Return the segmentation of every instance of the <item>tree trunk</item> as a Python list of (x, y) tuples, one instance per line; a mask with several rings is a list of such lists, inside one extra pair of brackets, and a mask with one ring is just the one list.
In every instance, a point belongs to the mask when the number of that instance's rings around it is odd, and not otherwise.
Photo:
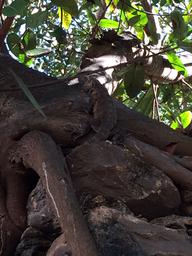
[[(104, 255), (190, 255), (192, 246), (189, 240), (192, 219), (188, 217), (171, 218), (169, 225), (171, 229), (167, 231), (165, 221), (160, 224), (146, 222), (155, 218), (164, 217), (173, 214), (192, 215), (192, 176), (191, 171), (192, 139), (140, 114), (126, 107), (109, 96), (99, 82), (92, 78), (82, 74), (78, 84), (68, 86), (68, 81), (60, 81), (24, 67), (8, 57), (0, 56), (1, 87), (0, 102), (0, 167), (1, 171), (0, 202), (0, 255), (6, 256), (13, 255), (67, 255), (79, 256)], [(45, 118), (35, 109), (19, 87), (13, 73), (22, 79), (38, 102), (46, 116)], [(174, 143), (174, 152), (176, 156), (167, 152), (166, 147)], [(170, 244), (167, 250), (161, 237), (165, 237)], [(157, 247), (151, 247), (152, 239), (157, 240)], [(137, 219), (133, 214), (145, 217), (146, 221)], [(171, 252), (171, 245), (177, 245)], [(151, 238), (149, 234), (155, 234), (155, 238)], [(138, 232), (142, 235), (139, 239)]]

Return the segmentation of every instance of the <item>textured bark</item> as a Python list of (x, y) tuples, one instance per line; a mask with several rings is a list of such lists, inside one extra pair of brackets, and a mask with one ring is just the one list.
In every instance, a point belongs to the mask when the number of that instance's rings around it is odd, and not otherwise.
[[(187, 214), (191, 214), (192, 203), (189, 199), (191, 194), (191, 175), (190, 170), (175, 158), (162, 152), (170, 143), (175, 143), (175, 154), (183, 156), (192, 156), (192, 138), (181, 134), (124, 106), (109, 96), (105, 89), (101, 89), (100, 84), (88, 79), (90, 82), (84, 84), (83, 79), (79, 79), (80, 83), (67, 87), (68, 81), (59, 81), (23, 67), (15, 61), (4, 56), (0, 56), (0, 83), (1, 87), (0, 102), (0, 167), (1, 171), (0, 182), (0, 251), (3, 256), (12, 256), (22, 233), (22, 240), (16, 251), (17, 256), (25, 246), (29, 250), (24, 256), (33, 255), (33, 250), (29, 247), (31, 238), (37, 236), (43, 244), (44, 255), (61, 255), (65, 253), (73, 255), (97, 255), (97, 251), (81, 213), (75, 194), (81, 199), (84, 193), (93, 196), (103, 196), (106, 200), (123, 201), (134, 213), (150, 218), (158, 217), (177, 212), (181, 213), (180, 208), (188, 206)], [(26, 214), (26, 207), (28, 195), (37, 182), (37, 175), (33, 175), (34, 170), (40, 178), (48, 200), (48, 208), (53, 210), (53, 214), (58, 221), (61, 228), (50, 240), (46, 238), (46, 230), (41, 218), (34, 214), (34, 208), (30, 220), (29, 209)], [(34, 108), (20, 89), (6, 65), (18, 75), (29, 86), (32, 93), (39, 103), (47, 118), (43, 118)], [(190, 247), (183, 237), (177, 236), (174, 241), (181, 239), (182, 244)], [(67, 157), (71, 173), (68, 172), (63, 155)], [(123, 147), (130, 148), (130, 154)], [(73, 186), (71, 182), (70, 174), (72, 174)], [(166, 191), (171, 191), (171, 195), (167, 195)], [(35, 238), (33, 245), (38, 244)], [(28, 227), (26, 230), (26, 218)], [(139, 252), (138, 247), (134, 251)], [(141, 158), (148, 163), (142, 162)], [(135, 137), (131, 139), (130, 134)], [(63, 154), (59, 148), (62, 147)]]
[[(150, 218), (154, 218), (158, 216), (164, 216), (177, 211), (181, 202), (179, 192), (170, 179), (157, 169), (143, 161), (137, 156), (132, 153), (132, 152), (107, 142), (102, 142), (94, 144), (85, 144), (76, 148), (66, 157), (75, 187), (78, 192), (88, 192), (96, 195), (100, 194), (108, 198), (112, 198), (116, 200), (121, 200), (136, 214), (140, 214), (145, 217)], [(146, 205), (150, 205), (150, 207), (146, 207)]]
[(50, 201), (61, 226), (63, 233), (53, 243), (47, 254), (48, 255), (55, 255), (59, 254), (59, 251), (63, 253), (81, 256), (82, 255), (97, 255), (96, 250), (80, 211), (73, 189), (67, 166), (61, 153), (57, 148), (55, 144), (50, 137), (45, 134), (38, 132), (31, 132), (23, 137), (18, 144), (15, 152), (13, 152), (12, 161), (18, 162), (22, 160), (23, 163), (26, 168), (30, 168), (36, 171), (43, 183)]
[(192, 189), (192, 172), (189, 170), (176, 163), (168, 154), (157, 149), (153, 147), (131, 137), (127, 137), (124, 142), (127, 147), (133, 152), (137, 153), (144, 160), (149, 163), (164, 171), (177, 185), (179, 185), (184, 188), (189, 190)]
[[(89, 222), (95, 232), (96, 241), (100, 245), (100, 249), (101, 255), (110, 256), (122, 255), (129, 256), (151, 256), (156, 255), (165, 256), (191, 256), (192, 244), (188, 236), (184, 232), (180, 232), (175, 229), (170, 229), (159, 225), (148, 223), (144, 220), (142, 220), (125, 213), (123, 213), (117, 210), (104, 207), (94, 209), (89, 216)], [(105, 241), (105, 247), (102, 247), (103, 241)]]

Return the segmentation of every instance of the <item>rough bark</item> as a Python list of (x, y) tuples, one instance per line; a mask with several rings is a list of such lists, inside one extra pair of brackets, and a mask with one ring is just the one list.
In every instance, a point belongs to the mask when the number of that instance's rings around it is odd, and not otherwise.
[[(148, 218), (154, 218), (158, 216), (164, 216), (177, 211), (180, 205), (180, 196), (177, 189), (169, 178), (160, 171), (152, 166), (148, 165), (147, 162), (143, 162), (139, 157), (128, 150), (112, 144), (108, 142), (101, 142), (94, 144), (85, 144), (76, 148), (67, 156), (67, 160), (74, 184), (78, 193), (84, 192), (88, 192), (96, 195), (100, 194), (108, 198), (112, 198), (116, 200), (122, 200), (135, 214), (139, 214)], [(146, 205), (150, 205), (150, 207), (146, 207)]]
[[(186, 213), (191, 216), (192, 203), (190, 199), (191, 191), (191, 171), (185, 165), (172, 156), (162, 152), (171, 143), (176, 143), (175, 154), (182, 156), (192, 156), (192, 139), (140, 114), (130, 109), (108, 96), (105, 89), (101, 89), (100, 84), (89, 78), (87, 82), (81, 79), (79, 84), (67, 86), (67, 81), (58, 81), (23, 67), (16, 62), (0, 55), (1, 92), (0, 99), (0, 167), (1, 171), (0, 182), (0, 220), (1, 244), (0, 251), (3, 256), (13, 255), (22, 233), (22, 239), (16, 250), (16, 255), (32, 255), (35, 250), (43, 251), (43, 255), (60, 255), (64, 253), (74, 255), (96, 255), (100, 253), (106, 256), (109, 244), (105, 238), (98, 243), (97, 234), (95, 240), (100, 249), (97, 251), (81, 213), (76, 197), (81, 200), (84, 193), (94, 197), (101, 196), (107, 201), (121, 202), (120, 206), (124, 204), (136, 214), (144, 216), (150, 219), (174, 213)], [(28, 203), (28, 209), (33, 209), (26, 212), (27, 197), (37, 181), (37, 175), (33, 175), (32, 170), (36, 172), (41, 180), (43, 186), (38, 190), (45, 190), (47, 199), (44, 209), (49, 219), (54, 219), (59, 222), (60, 229), (56, 226), (54, 235), (50, 239), (46, 238), (46, 226), (43, 221), (44, 211), (36, 214), (33, 203)], [(132, 224), (125, 218), (121, 223), (124, 227), (122, 235), (130, 241), (128, 252), (142, 255), (153, 255), (154, 251), (157, 255), (165, 245), (163, 241), (159, 241), (158, 249), (153, 251), (149, 249), (151, 242), (149, 237), (140, 239), (134, 236), (127, 231)], [(191, 248), (188, 235), (184, 236), (162, 229), (161, 235), (168, 238), (170, 245), (176, 246), (172, 253), (174, 255), (188, 255)], [(17, 83), (3, 63), (7, 59), (10, 68), (26, 83), (46, 114), (46, 118), (42, 117), (19, 89)], [(127, 247), (124, 240), (119, 239), (123, 227), (118, 228), (113, 231), (113, 239), (117, 238), (119, 248), (114, 251), (114, 255), (126, 254)], [(121, 218), (111, 218), (109, 229), (105, 234), (110, 234), (114, 222), (118, 222)], [(140, 227), (136, 233), (141, 233), (142, 224), (147, 231), (150, 225), (139, 222)], [(158, 227), (150, 226), (151, 234), (158, 231)], [(68, 172), (63, 154), (66, 158), (69, 166)], [(38, 241), (42, 241), (42, 249), (38, 246)], [(158, 255), (171, 255), (169, 249), (166, 253)], [(98, 211), (97, 214), (105, 215), (104, 211)], [(41, 200), (35, 199), (37, 203), (38, 208)], [(30, 248), (30, 242), (33, 237), (32, 248)], [(177, 245), (181, 240), (181, 248)], [(95, 208), (93, 203), (89, 208)], [(116, 217), (121, 213), (115, 212)], [(28, 227), (26, 228), (26, 218)]]
[[(191, 256), (192, 244), (190, 240), (185, 233), (181, 233), (176, 230), (163, 227), (159, 225), (153, 224), (148, 223), (144, 220), (139, 219), (128, 214), (123, 213), (117, 210), (104, 207), (99, 207), (101, 208), (97, 208), (90, 213), (89, 220), (90, 223), (95, 232), (95, 235), (97, 243), (100, 244), (100, 250), (103, 255), (108, 256), (124, 255), (128, 256), (132, 255), (137, 256), (146, 256), (161, 255), (172, 256), (176, 255)], [(105, 241), (105, 247), (102, 246), (103, 240)]]
[(25, 167), (35, 170), (42, 181), (55, 213), (58, 219), (63, 232), (53, 243), (48, 252), (47, 255), (56, 255), (60, 252), (75, 255), (97, 255), (96, 250), (80, 211), (77, 200), (76, 200), (67, 166), (65, 161), (61, 153), (57, 148), (55, 144), (50, 137), (45, 134), (38, 132), (30, 132), (21, 139), (17, 146), (16, 150), (13, 152), (12, 161), (18, 162), (22, 161)]

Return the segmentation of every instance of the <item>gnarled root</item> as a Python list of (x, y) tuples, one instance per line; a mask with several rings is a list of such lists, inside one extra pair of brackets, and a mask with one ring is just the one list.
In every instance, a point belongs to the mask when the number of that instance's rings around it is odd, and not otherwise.
[(46, 192), (53, 206), (56, 215), (60, 223), (63, 233), (51, 247), (47, 255), (59, 255), (64, 252), (76, 256), (94, 256), (98, 254), (82, 215), (77, 202), (73, 189), (70, 176), (63, 156), (50, 136), (44, 133), (36, 131), (34, 131), (27, 134), (18, 142), (16, 151), (12, 155), (12, 161), (18, 163), (22, 162), (26, 168), (32, 169), (39, 175), (46, 190)]

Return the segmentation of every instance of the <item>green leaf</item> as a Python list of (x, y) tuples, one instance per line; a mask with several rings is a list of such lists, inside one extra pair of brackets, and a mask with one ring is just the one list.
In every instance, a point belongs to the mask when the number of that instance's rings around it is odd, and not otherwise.
[(4, 15), (9, 17), (19, 15), (23, 15), (23, 14), (25, 10), (27, 5), (27, 1), (23, 0), (17, 0), (13, 1), (10, 5), (3, 8), (3, 13)]
[(186, 69), (180, 58), (173, 52), (168, 52), (167, 54), (168, 60), (173, 67), (174, 68), (178, 71), (181, 72), (186, 78), (188, 75), (187, 71)]
[(162, 94), (162, 98), (161, 103), (167, 103), (173, 96), (174, 98), (175, 92), (175, 91), (173, 87), (169, 85), (165, 85), (161, 87), (160, 88)]
[(165, 5), (166, 5), (167, 1), (165, 0), (160, 0), (160, 5), (161, 7)]
[(123, 78), (128, 71), (127, 67), (121, 67), (123, 68), (115, 69), (114, 70), (112, 74), (113, 80), (120, 81), (118, 80), (122, 80), (122, 76)]
[(128, 68), (123, 80), (124, 80), (124, 84), (126, 92), (128, 96), (133, 97), (136, 95), (138, 94), (133, 92), (135, 91), (132, 92), (132, 89), (134, 81), (135, 66), (134, 65), (130, 65)]
[(24, 34), (22, 39), (22, 43), (24, 47), (25, 51), (30, 50), (36, 48), (37, 41), (36, 40), (36, 36), (34, 32), (30, 29), (27, 29)]
[(131, 20), (131, 23), (133, 23), (132, 26), (135, 25), (135, 27), (143, 27), (147, 24), (148, 20), (146, 13), (143, 13), (143, 11), (138, 10), (133, 12), (126, 11), (128, 12), (125, 12), (126, 17), (128, 20), (128, 24)]
[(134, 108), (135, 110), (139, 111), (148, 116), (150, 116), (152, 112), (153, 101), (154, 99), (154, 95), (152, 87), (150, 87), (138, 101), (135, 105)]
[(72, 19), (72, 18), (71, 14), (70, 14), (63, 9), (64, 8), (59, 7), (58, 10), (58, 14), (61, 21), (62, 26), (66, 29), (68, 29), (71, 23)]
[(129, 0), (119, 0), (117, 6), (117, 8), (123, 10), (124, 11), (128, 11), (130, 8), (131, 4)]
[(141, 16), (140, 15), (136, 15), (136, 16), (131, 17), (128, 22), (129, 26), (133, 26), (140, 21)]
[(148, 29), (150, 33), (150, 36), (149, 34), (152, 43), (155, 44), (157, 44), (160, 37), (161, 36), (157, 33), (156, 29), (156, 25), (152, 22), (151, 22), (149, 18), (147, 25)]
[[(109, 0), (105, 0), (106, 6), (109, 6), (110, 12), (114, 12), (115, 8), (116, 8), (117, 4), (119, 1), (120, 0), (112, 0), (114, 1)], [(102, 9), (102, 6), (101, 7)]]
[(173, 36), (179, 41), (181, 41), (186, 37), (187, 33), (187, 27), (184, 20), (181, 12), (177, 9), (176, 9), (170, 14), (173, 30)]
[(144, 69), (143, 65), (138, 65), (140, 64), (136, 65), (135, 72), (135, 77), (134, 82), (139, 92), (140, 92), (140, 91), (143, 87), (145, 80), (144, 75), (145, 77)]
[(29, 57), (38, 57), (46, 55), (50, 53), (51, 51), (52, 50), (48, 49), (37, 47), (39, 48), (37, 48), (30, 50), (26, 51), (26, 55)]
[(92, 10), (88, 8), (87, 8), (86, 12), (87, 10), (87, 16), (91, 25), (94, 26), (97, 22), (97, 20), (94, 14), (93, 12), (92, 14)]
[(107, 19), (101, 19), (99, 23), (99, 26), (103, 28), (115, 28), (113, 29), (118, 28), (119, 24), (119, 22), (113, 20)]
[(129, 97), (132, 98), (136, 96), (140, 92), (143, 87), (144, 83), (144, 69), (142, 65), (131, 65), (128, 69), (126, 75), (125, 73), (124, 79), (125, 89)]
[(179, 3), (184, 1), (183, 0), (174, 0), (175, 3)]
[(31, 28), (36, 28), (44, 23), (45, 20), (46, 22), (48, 14), (47, 11), (41, 11), (36, 13), (35, 13), (31, 15), (27, 16), (27, 26)]
[(138, 23), (139, 26), (144, 27), (148, 22), (148, 18), (146, 14), (147, 13), (139, 12), (138, 12), (140, 16), (140, 19)]
[(156, 6), (159, 1), (160, 0), (152, 0), (152, 3)]
[(20, 63), (22, 63), (26, 64), (28, 61), (29, 60), (25, 53), (24, 52), (20, 54), (19, 54), (18, 58)]
[(124, 83), (120, 82), (122, 83), (118, 83), (118, 85), (114, 93), (113, 94), (114, 97), (120, 99), (118, 98), (122, 98), (122, 97), (125, 93)]
[(19, 36), (15, 33), (10, 33), (9, 35), (8, 33), (7, 39), (7, 43), (10, 51), (17, 57), (20, 56), (18, 55), (23, 53), (23, 51), (21, 49), (21, 40)]
[(178, 42), (178, 46), (184, 50), (192, 53), (192, 40), (185, 40), (179, 43)]
[(178, 121), (176, 120), (172, 122), (170, 127), (175, 130), (176, 129), (180, 128), (180, 125)]
[(184, 129), (191, 123), (192, 119), (192, 112), (190, 111), (186, 111), (182, 113), (181, 113), (179, 117), (181, 121), (181, 123)]
[(192, 112), (190, 111), (186, 111), (182, 113), (177, 117), (177, 119), (176, 120), (172, 122), (171, 127), (172, 129), (176, 129), (181, 127), (185, 129), (190, 124), (192, 120)]
[(190, 2), (187, 4), (185, 12), (184, 11), (185, 16), (183, 17), (186, 23), (187, 24), (188, 24), (192, 21), (192, 17), (191, 13), (192, 9), (192, 1), (188, 1)]
[(39, 112), (42, 116), (46, 118), (46, 116), (42, 110), (39, 104), (31, 93), (27, 86), (26, 85), (21, 79), (19, 76), (17, 76), (15, 72), (11, 69), (9, 69), (9, 71), (12, 75), (18, 84), (25, 94), (32, 104)]
[(52, 35), (56, 37), (57, 42), (60, 44), (65, 44), (67, 43), (66, 34), (65, 30), (61, 27), (59, 26), (55, 26), (55, 28), (53, 32), (52, 31)]
[(62, 8), (67, 12), (73, 16), (74, 16), (74, 17), (78, 15), (78, 8), (77, 4), (75, 0), (68, 0), (70, 1), (62, 0), (52, 0), (51, 2), (57, 6)]

